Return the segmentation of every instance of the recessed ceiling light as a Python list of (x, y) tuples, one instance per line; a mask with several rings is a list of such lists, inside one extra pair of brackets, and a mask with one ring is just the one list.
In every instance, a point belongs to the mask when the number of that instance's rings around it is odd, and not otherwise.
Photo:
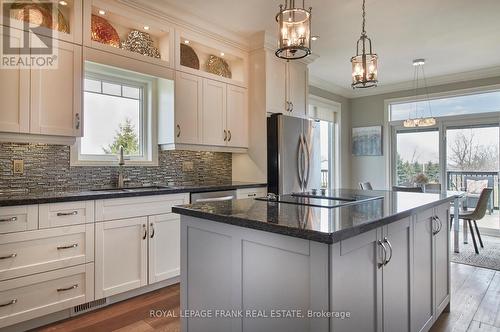
[(316, 35), (314, 36), (312, 36), (311, 39), (313, 41), (315, 41), (319, 39), (320, 37)]
[(60, 2), (59, 0), (59, 4), (63, 6), (67, 6), (69, 4), (65, 1), (61, 0)]
[(101, 9), (100, 11), (99, 9), (98, 13), (101, 15), (105, 15), (107, 13), (105, 11)]
[(225, 54), (226, 53), (222, 52), (221, 51), (220, 56), (224, 56)]
[(184, 42), (185, 44), (189, 44), (191, 42), (189, 40), (185, 40)]
[(148, 30), (151, 28), (148, 26), (144, 26), (144, 30)]

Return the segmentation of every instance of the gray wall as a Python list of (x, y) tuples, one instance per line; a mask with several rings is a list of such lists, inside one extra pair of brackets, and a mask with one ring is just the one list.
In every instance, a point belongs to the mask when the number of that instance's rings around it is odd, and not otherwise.
[[(116, 185), (118, 173), (118, 167), (70, 167), (70, 146), (37, 144), (0, 143), (0, 193), (5, 192), (20, 193), (28, 191), (33, 192), (46, 192), (83, 190)], [(188, 185), (227, 183), (231, 182), (232, 155), (228, 153), (196, 152), (183, 151), (159, 151), (159, 166), (155, 167), (144, 166), (132, 167), (125, 167), (125, 176), (132, 181), (129, 185), (173, 185), (177, 186)], [(12, 162), (15, 158), (24, 160), (25, 170), (24, 175), (14, 175), (12, 171)], [(193, 170), (185, 171), (182, 166), (186, 162), (192, 162)]]
[[(366, 97), (356, 98), (350, 100), (350, 114), (351, 120), (350, 127), (358, 127), (380, 125), (385, 126), (384, 119), (384, 101), (387, 99), (407, 97), (414, 95), (414, 90), (408, 90)], [(384, 156), (376, 157), (358, 157), (352, 156), (350, 150), (345, 154), (341, 154), (345, 158), (350, 159), (351, 173), (351, 186), (357, 187), (359, 182), (370, 181), (375, 189), (381, 189), (386, 187), (386, 167), (385, 156), (389, 151), (383, 151)], [(489, 78), (429, 87), (429, 93), (436, 93), (471, 88), (496, 84), (500, 84), (500, 77)], [(387, 136), (382, 138), (386, 140)]]
[(309, 94), (331, 100), (341, 104), (341, 142), (342, 142), (340, 154), (341, 158), (341, 182), (339, 187), (347, 188), (351, 186), (351, 169), (350, 162), (351, 164), (350, 155), (350, 137), (351, 119), (350, 100), (344, 97), (313, 86), (309, 86)]

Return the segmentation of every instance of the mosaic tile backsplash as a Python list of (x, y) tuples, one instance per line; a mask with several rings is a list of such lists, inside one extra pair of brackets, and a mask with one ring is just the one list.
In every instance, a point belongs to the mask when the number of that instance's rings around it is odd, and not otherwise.
[[(70, 167), (70, 147), (58, 145), (6, 143), (0, 143), (0, 192), (72, 191), (114, 186), (118, 176), (118, 167)], [(198, 152), (184, 151), (159, 151), (159, 167), (139, 166), (125, 167), (125, 176), (132, 181), (126, 185), (169, 185), (173, 186), (204, 185), (230, 182), (232, 171), (232, 155), (228, 153)], [(13, 159), (24, 159), (24, 175), (13, 175), (12, 164)], [(183, 162), (193, 162), (193, 171), (183, 171)]]

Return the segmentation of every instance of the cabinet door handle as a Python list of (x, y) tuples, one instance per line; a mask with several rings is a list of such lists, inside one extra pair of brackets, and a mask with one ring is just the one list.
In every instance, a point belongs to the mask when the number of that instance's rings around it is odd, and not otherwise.
[(6, 303), (0, 304), (0, 307), (4, 307), (12, 305), (17, 303), (17, 299), (12, 299), (12, 300)]
[(14, 216), (15, 217), (12, 217), (0, 219), (0, 222), (14, 222), (18, 220), (18, 217)]
[[(441, 229), (441, 227), (439, 223), (440, 221), (438, 217), (437, 216), (433, 216), (431, 217), (432, 221), (432, 227), (433, 235), (437, 235)], [(437, 229), (435, 229), (434, 225), (437, 225)]]
[(177, 124), (176, 126), (177, 128), (177, 132), (178, 130), (176, 137), (179, 138), (181, 134), (181, 128), (179, 124)]
[(378, 263), (378, 267), (379, 269), (385, 265), (387, 260), (387, 249), (384, 244), (385, 243), (379, 240), (378, 243), (383, 249), (384, 253), (383, 255), (383, 259), (382, 263)]
[(231, 131), (229, 129), (228, 132), (228, 136), (229, 134), (228, 141), (231, 141), (232, 137)]
[(74, 216), (78, 214), (78, 211), (74, 211), (70, 212), (59, 212), (56, 214), (58, 217), (63, 216)]
[(224, 141), (227, 141), (227, 131), (226, 130), (222, 131), (224, 132)]
[(385, 261), (384, 265), (387, 265), (391, 260), (393, 256), (393, 248), (390, 242), (387, 238), (388, 237), (384, 237), (384, 243), (387, 243), (389, 247), (390, 251), (390, 255), (388, 259)]
[(147, 229), (145, 224), (141, 225), (143, 226), (143, 229), (144, 233), (142, 238), (144, 241), (147, 237)]
[(290, 108), (291, 106), (290, 111), (291, 112), (293, 112), (294, 107), (293, 102), (290, 102)]
[(434, 216), (435, 219), (438, 223), (438, 228), (436, 232), (436, 234), (440, 232), (442, 229), (442, 224), (443, 226), (442, 222), (438, 216)]
[(17, 253), (12, 253), (12, 254), (4, 256), (0, 256), (0, 260), (3, 260), (17, 257)]
[(150, 236), (150, 238), (153, 238), (155, 235), (154, 223), (152, 222), (151, 221), (150, 225), (152, 232)]
[(78, 244), (76, 243), (74, 244), (63, 246), (59, 246), (58, 245), (57, 250), (62, 250), (76, 248), (78, 247)]
[(78, 131), (80, 129), (81, 121), (80, 122), (80, 117), (79, 113), (76, 113), (75, 116), (75, 127)]
[(58, 287), (57, 292), (62, 292), (72, 290), (78, 288), (78, 284), (75, 284), (71, 286), (66, 288), (59, 288)]

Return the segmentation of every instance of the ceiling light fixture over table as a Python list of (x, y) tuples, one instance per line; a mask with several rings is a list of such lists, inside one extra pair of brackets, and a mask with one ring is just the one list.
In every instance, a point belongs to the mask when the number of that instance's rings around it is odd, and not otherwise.
[(376, 87), (378, 82), (378, 58), (377, 54), (373, 53), (371, 40), (367, 35), (365, 28), (366, 22), (365, 15), (366, 17), (365, 8), (365, 0), (362, 1), (362, 30), (361, 35), (357, 42), (356, 49), (356, 55), (351, 58), (352, 68), (352, 83), (351, 85), (353, 89), (360, 88)]
[(276, 17), (276, 21), (278, 22), (279, 34), (278, 48), (275, 53), (277, 57), (288, 60), (299, 59), (303, 58), (311, 54), (311, 14), (312, 6), (307, 11), (305, 8), (305, 0), (302, 1), (302, 7), (296, 7), (295, 0), (285, 0), (285, 5), (280, 5), (280, 10)]
[[(414, 71), (414, 80), (415, 100), (414, 104), (415, 108), (414, 112), (416, 116), (412, 118), (410, 110), (408, 119), (404, 121), (403, 126), (411, 128), (419, 127), (423, 127), (434, 126), (436, 123), (436, 119), (432, 115), (432, 111), (428, 92), (428, 88), (423, 67), (425, 63), (425, 59), (416, 59), (413, 61)], [(419, 72), (421, 69), (423, 79), (427, 102), (429, 110), (429, 117), (424, 117), (425, 113), (425, 109), (419, 114), (418, 104), (419, 104), (418, 94), (419, 82)]]

